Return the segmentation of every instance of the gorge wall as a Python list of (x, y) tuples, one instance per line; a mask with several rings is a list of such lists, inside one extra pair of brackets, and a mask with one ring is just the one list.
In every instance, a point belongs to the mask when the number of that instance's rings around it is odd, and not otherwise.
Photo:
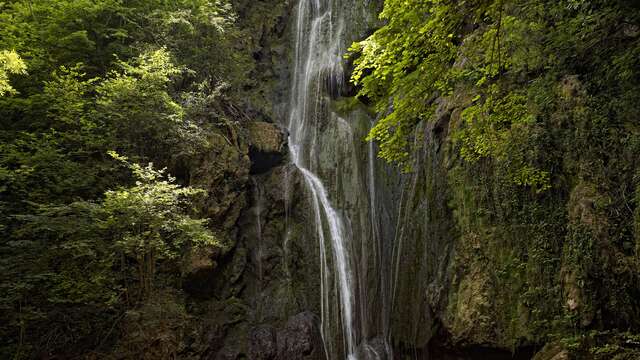
[[(617, 156), (566, 149), (562, 179), (552, 190), (540, 194), (507, 182), (491, 162), (466, 163), (458, 154), (452, 133), (463, 125), (460, 113), (472, 103), (473, 92), (465, 87), (438, 99), (434, 117), (417, 125), (411, 171), (404, 173), (376, 158), (377, 147), (363, 140), (378, 115), (357, 98), (349, 81), (350, 62), (341, 58), (352, 41), (361, 40), (380, 25), (376, 16), (382, 4), (378, 1), (236, 1), (239, 21), (256, 35), (248, 45), (256, 61), (256, 87), (247, 90), (247, 112), (252, 118), (243, 127), (238, 146), (220, 145), (229, 151), (206, 155), (192, 181), (211, 188), (210, 216), (224, 225), (220, 232), (228, 235), (225, 250), (198, 260), (185, 280), (189, 310), (198, 328), (189, 348), (212, 359), (532, 359), (598, 358), (590, 349), (611, 344), (623, 348), (629, 359), (639, 356), (635, 332), (639, 323), (637, 236), (631, 220), (635, 210), (619, 199), (635, 196), (633, 173), (615, 179), (605, 174), (605, 186), (591, 172), (574, 170), (598, 163), (603, 174), (624, 173), (625, 166), (636, 168), (637, 147), (611, 143)], [(564, 106), (556, 115), (566, 123), (558, 129), (574, 129), (576, 138), (591, 132), (590, 125), (562, 113), (575, 105), (584, 94), (579, 77), (568, 74), (557, 84), (557, 94)]]
[(640, 2), (625, 0), (134, 0), (45, 0), (0, 2), (0, 359), (31, 359), (308, 359), (442, 359), (639, 360), (640, 354)]

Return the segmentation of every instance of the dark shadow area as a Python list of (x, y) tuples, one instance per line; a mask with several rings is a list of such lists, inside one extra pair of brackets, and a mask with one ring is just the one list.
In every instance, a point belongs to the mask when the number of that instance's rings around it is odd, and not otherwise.
[(250, 174), (252, 175), (261, 174), (265, 173), (271, 169), (282, 164), (284, 157), (282, 153), (276, 152), (264, 152), (260, 151), (253, 147), (250, 147), (249, 151), (249, 155), (251, 163)]

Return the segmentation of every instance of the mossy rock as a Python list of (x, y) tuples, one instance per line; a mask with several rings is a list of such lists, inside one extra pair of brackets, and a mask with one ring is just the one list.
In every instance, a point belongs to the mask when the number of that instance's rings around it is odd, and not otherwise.
[(558, 343), (550, 343), (545, 346), (536, 354), (532, 360), (570, 360), (572, 359), (569, 352), (562, 344)]
[(286, 136), (281, 128), (274, 124), (266, 122), (253, 122), (248, 124), (247, 128), (249, 133), (249, 142), (251, 147), (261, 152), (268, 153), (279, 153), (284, 150), (286, 143)]

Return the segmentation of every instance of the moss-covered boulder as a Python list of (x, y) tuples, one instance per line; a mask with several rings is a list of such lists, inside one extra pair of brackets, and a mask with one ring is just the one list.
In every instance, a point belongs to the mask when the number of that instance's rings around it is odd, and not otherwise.
[(248, 124), (249, 156), (251, 160), (251, 174), (258, 174), (264, 173), (276, 166), (282, 164), (287, 152), (287, 137), (285, 131), (280, 127), (272, 123), (264, 122), (252, 122)]
[(249, 145), (258, 151), (268, 153), (279, 153), (285, 151), (286, 141), (286, 136), (283, 130), (275, 124), (266, 122), (257, 121), (249, 123), (247, 127), (249, 134)]

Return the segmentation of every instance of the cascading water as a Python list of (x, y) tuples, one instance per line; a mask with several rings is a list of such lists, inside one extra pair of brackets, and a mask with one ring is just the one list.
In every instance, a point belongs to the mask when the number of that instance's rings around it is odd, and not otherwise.
[[(302, 176), (308, 192), (320, 251), (321, 328), (326, 353), (329, 359), (349, 358), (384, 359), (389, 357), (391, 350), (386, 341), (388, 324), (385, 294), (386, 279), (381, 269), (381, 238), (376, 210), (375, 151), (371, 144), (359, 158), (356, 148), (370, 124), (369, 120), (365, 120), (365, 130), (354, 134), (350, 120), (343, 118), (330, 110), (331, 97), (340, 93), (344, 86), (344, 74), (342, 58), (348, 44), (345, 35), (347, 22), (354, 19), (354, 0), (300, 0), (297, 9), (295, 27), (295, 54), (288, 117), (290, 158)], [(375, 348), (366, 342), (374, 337), (382, 338), (383, 346)], [(348, 211), (340, 207), (344, 202), (351, 204)], [(358, 4), (366, 8), (369, 1)], [(364, 172), (359, 170), (361, 166), (369, 170)], [(340, 161), (347, 164), (338, 165)]]
[[(317, 138), (314, 134), (317, 130), (318, 118), (322, 113), (322, 76), (324, 72), (332, 79), (342, 79), (339, 55), (339, 42), (340, 24), (334, 24), (331, 2), (316, 0), (307, 1), (301, 0), (297, 10), (295, 60), (288, 128), (290, 132), (289, 144), (292, 161), (301, 172), (312, 198), (321, 255), (321, 284), (322, 302), (321, 306), (322, 330), (325, 340), (325, 347), (332, 340), (328, 339), (330, 311), (329, 296), (329, 265), (326, 256), (325, 223), (329, 230), (330, 247), (333, 251), (333, 262), (336, 273), (336, 279), (339, 286), (340, 312), (347, 356), (353, 357), (355, 352), (355, 343), (353, 317), (354, 294), (353, 272), (347, 247), (343, 221), (340, 215), (331, 205), (327, 192), (322, 182), (312, 171), (314, 164), (309, 153), (317, 151)], [(330, 347), (325, 349), (327, 354), (331, 354), (334, 350)], [(333, 26), (338, 26), (337, 33)]]

